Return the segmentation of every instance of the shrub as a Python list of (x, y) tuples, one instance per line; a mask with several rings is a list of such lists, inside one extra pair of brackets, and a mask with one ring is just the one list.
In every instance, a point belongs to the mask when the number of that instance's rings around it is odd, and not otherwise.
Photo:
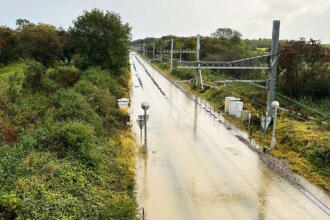
[(55, 116), (54, 114), (55, 119), (62, 121), (65, 120), (79, 120), (84, 121), (91, 124), (95, 128), (98, 133), (102, 131), (102, 121), (101, 119), (83, 97), (72, 89), (67, 90), (65, 89), (60, 89), (52, 96), (51, 101), (53, 105), (56, 109)]
[(50, 75), (52, 79), (53, 79), (58, 83), (66, 87), (72, 86), (79, 81), (80, 76), (80, 72), (75, 68), (74, 67), (62, 66), (58, 66)]
[(75, 91), (84, 96), (88, 96), (90, 94), (94, 92), (95, 88), (95, 86), (90, 82), (86, 80), (80, 80), (76, 85), (75, 83), (74, 89)]
[(14, 100), (18, 97), (18, 93), (17, 84), (16, 86), (18, 79), (18, 75), (16, 71), (14, 74), (9, 76), (9, 87), (7, 91), (7, 94), (11, 102), (12, 101), (16, 101)]
[(186, 70), (182, 70), (174, 69), (171, 74), (173, 74), (174, 76), (181, 77), (179, 78), (185, 80), (194, 79), (194, 73), (191, 72), (193, 71)]
[(33, 123), (34, 124), (40, 120), (42, 120), (49, 106), (49, 102), (48, 97), (40, 93), (36, 93), (32, 94), (27, 94), (24, 96), (19, 96), (14, 103), (11, 103), (7, 110), (10, 114), (15, 116), (11, 118), (11, 124), (15, 126), (16, 127), (22, 127), (24, 128), (33, 127)]
[[(329, 170), (330, 158), (330, 149), (328, 148), (319, 148), (314, 150), (313, 150), (309, 157), (309, 160), (317, 167), (324, 168), (328, 168)], [(328, 176), (330, 176), (330, 173), (328, 173)]]
[(48, 93), (54, 93), (60, 86), (53, 80), (47, 77), (43, 79), (42, 84), (42, 90), (43, 90)]
[(109, 71), (103, 70), (99, 68), (93, 67), (94, 68), (90, 68), (84, 72), (83, 77), (83, 79), (87, 80), (91, 82), (95, 85), (109, 90), (112, 95), (116, 97), (121, 97), (123, 94), (123, 92), (118, 84), (118, 82), (117, 77), (112, 75)]
[(50, 136), (46, 139), (46, 144), (49, 149), (56, 151), (59, 157), (63, 157), (69, 154), (74, 156), (78, 158), (87, 159), (91, 159), (89, 153), (92, 147), (95, 142), (95, 132), (93, 127), (85, 123), (77, 121), (65, 121), (57, 124), (52, 130)]
[(41, 88), (42, 84), (42, 80), (44, 79), (46, 70), (44, 66), (40, 63), (35, 61), (29, 61), (24, 71), (25, 78), (23, 82), (23, 87), (27, 89), (36, 90)]
[(110, 94), (109, 90), (97, 87), (88, 81), (82, 80), (74, 87), (75, 90), (86, 97), (87, 102), (90, 103), (93, 108), (99, 115), (103, 117), (105, 121), (108, 128), (113, 129), (119, 128), (122, 124), (126, 124), (123, 122), (124, 116), (120, 112), (116, 104), (116, 98)]

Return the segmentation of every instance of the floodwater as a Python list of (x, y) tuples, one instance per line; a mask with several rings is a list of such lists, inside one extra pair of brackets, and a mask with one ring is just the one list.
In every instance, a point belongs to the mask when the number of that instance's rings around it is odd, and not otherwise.
[[(142, 102), (146, 101), (150, 103), (148, 126), (148, 144), (147, 153), (143, 154), (138, 150), (136, 161), (137, 198), (139, 205), (145, 209), (146, 219), (156, 220), (195, 219), (292, 219), (330, 219), (329, 215), (298, 190), (271, 170), (243, 143), (235, 135), (235, 130), (231, 130), (217, 121), (188, 95), (183, 92), (161, 75), (139, 56), (132, 53), (130, 57), (133, 80), (131, 102), (131, 115), (136, 139), (140, 144), (140, 130), (135, 120), (143, 111), (140, 106)], [(321, 191), (306, 182), (305, 184), (317, 195), (326, 206), (330, 206), (329, 197)], [(148, 75), (136, 57), (143, 63), (154, 80)]]

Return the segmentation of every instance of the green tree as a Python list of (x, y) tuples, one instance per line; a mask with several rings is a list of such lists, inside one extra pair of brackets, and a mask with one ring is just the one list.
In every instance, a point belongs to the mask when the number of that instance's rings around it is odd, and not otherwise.
[(9, 28), (5, 27), (0, 27), (0, 63), (2, 63), (5, 65), (7, 65), (9, 61), (11, 61), (17, 58), (17, 37), (15, 32)]
[(21, 56), (26, 57), (30, 57), (36, 60), (46, 66), (52, 65), (55, 61), (61, 58), (63, 53), (62, 45), (57, 29), (53, 26), (46, 24), (41, 24), (35, 25), (28, 22), (28, 21), (21, 22), (17, 22), (19, 26), (18, 29), (20, 45)]
[(128, 65), (128, 55), (129, 51), (128, 47), (130, 42), (131, 35), (130, 34), (131, 29), (128, 24), (123, 24), (120, 16), (116, 13), (108, 11), (104, 12), (98, 9), (94, 9), (90, 11), (86, 11), (74, 21), (74, 26), (69, 29), (70, 35), (81, 58), (79, 65), (81, 68), (85, 68), (90, 65), (97, 65), (116, 71), (123, 67)]
[(237, 38), (241, 38), (242, 34), (241, 33), (230, 28), (218, 28), (215, 32), (210, 35), (214, 38), (221, 39), (227, 39), (229, 40), (235, 37)]
[(62, 49), (62, 55), (60, 59), (65, 63), (68, 65), (70, 64), (73, 56), (75, 52), (75, 45), (74, 45), (69, 33), (63, 29), (61, 28), (58, 29), (58, 34)]
[(330, 96), (330, 77), (329, 56), (325, 47), (318, 41), (313, 40), (307, 41), (304, 39), (297, 41), (289, 41), (283, 44), (281, 48), (279, 62), (279, 82), (281, 90), (293, 97), (298, 98), (306, 97), (315, 98), (322, 98)]

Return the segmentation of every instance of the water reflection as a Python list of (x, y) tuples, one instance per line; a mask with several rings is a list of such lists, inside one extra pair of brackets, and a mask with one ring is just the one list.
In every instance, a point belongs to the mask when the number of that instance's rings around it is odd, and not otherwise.
[[(148, 148), (146, 153), (143, 153), (142, 148), (142, 146), (139, 146), (139, 149), (137, 154), (137, 158), (139, 162), (142, 162), (143, 160), (143, 164), (140, 163), (140, 167), (137, 167), (141, 170), (143, 170), (143, 173), (139, 174), (141, 175), (139, 176), (143, 178), (142, 182), (143, 183), (139, 186), (143, 188), (141, 188), (141, 195), (140, 195), (142, 200), (147, 200), (148, 196), (149, 198), (149, 193), (148, 188), (149, 190), (148, 181)], [(143, 168), (141, 167), (142, 165), (143, 167)]]
[(197, 111), (198, 109), (198, 98), (199, 97), (195, 96), (194, 103), (194, 118), (193, 131), (195, 139), (197, 139), (197, 123), (198, 117), (197, 119), (198, 115)]
[[(267, 200), (268, 192), (271, 191), (272, 182), (272, 178), (269, 177), (269, 176), (262, 174), (258, 176), (260, 177), (259, 178), (258, 182), (260, 183), (257, 195), (258, 195), (258, 199), (257, 208), (258, 216), (257, 216), (259, 220), (263, 220), (266, 219), (267, 209)], [(266, 172), (264, 164), (259, 164), (260, 170), (261, 168), (262, 173)]]
[[(329, 219), (319, 209), (302, 195), (293, 187), (279, 177), (261, 162), (256, 154), (235, 137), (236, 129), (229, 130), (222, 123), (215, 123), (214, 119), (204, 112), (198, 105), (198, 98), (184, 93), (171, 84), (161, 76), (155, 72), (154, 77), (159, 84), (169, 97), (165, 98), (161, 96), (159, 91), (136, 61), (137, 69), (142, 71), (140, 76), (145, 88), (133, 88), (132, 100), (133, 116), (137, 118), (137, 114), (141, 111), (140, 103), (147, 99), (152, 107), (150, 125), (148, 133), (149, 141), (149, 154), (137, 153), (137, 198), (140, 206), (145, 207), (148, 219), (199, 219), (320, 219)], [(134, 129), (137, 133), (139, 129), (134, 119)]]

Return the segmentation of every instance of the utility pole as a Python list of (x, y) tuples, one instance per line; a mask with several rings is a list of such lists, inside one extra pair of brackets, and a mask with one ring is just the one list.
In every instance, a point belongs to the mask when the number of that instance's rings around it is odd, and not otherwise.
[(162, 62), (163, 55), (162, 52), (163, 54), (162, 49), (161, 47), (160, 54), (160, 62)]
[(270, 67), (269, 80), (268, 85), (267, 106), (267, 113), (266, 117), (271, 117), (273, 116), (273, 112), (272, 103), (274, 101), (275, 97), (276, 81), (277, 75), (278, 55), (279, 43), (279, 39), (280, 21), (278, 20), (274, 20), (273, 22), (272, 39), (271, 52)]
[(173, 67), (173, 49), (174, 45), (172, 44), (174, 44), (174, 40), (172, 38), (171, 40), (171, 45), (170, 60), (170, 70), (172, 73)]
[(146, 52), (145, 47), (145, 43), (143, 43), (143, 54), (145, 57), (145, 50)]
[(197, 65), (196, 72), (195, 82), (195, 86), (198, 87), (199, 77), (200, 79), (201, 87), (202, 91), (204, 90), (203, 85), (202, 76), (200, 66), (200, 36), (198, 33), (197, 37), (196, 52), (196, 61)]
[(155, 59), (155, 43), (153, 43), (153, 62)]

